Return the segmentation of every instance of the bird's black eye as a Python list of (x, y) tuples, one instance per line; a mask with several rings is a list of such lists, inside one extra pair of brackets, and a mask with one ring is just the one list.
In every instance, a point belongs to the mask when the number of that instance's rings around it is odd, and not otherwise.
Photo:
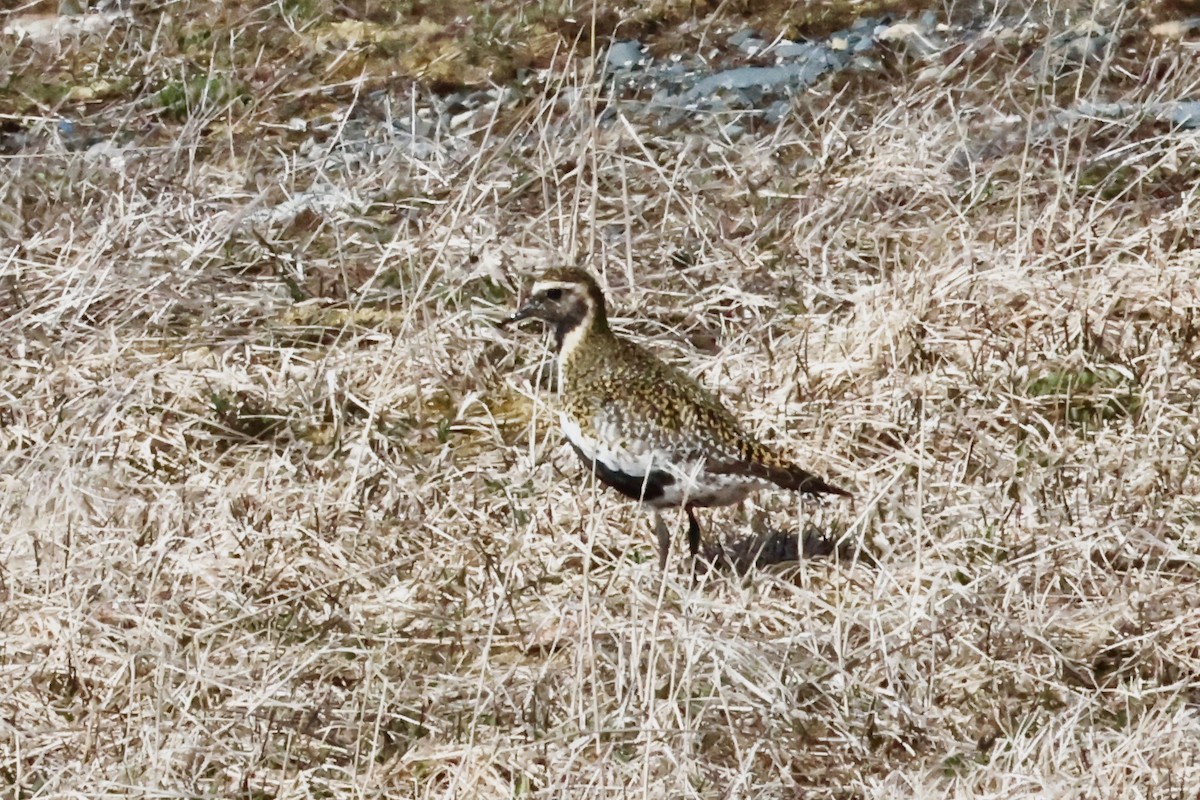
[(560, 301), (563, 295), (563, 290), (560, 288), (554, 288), (546, 290), (545, 295), (548, 300), (555, 302)]

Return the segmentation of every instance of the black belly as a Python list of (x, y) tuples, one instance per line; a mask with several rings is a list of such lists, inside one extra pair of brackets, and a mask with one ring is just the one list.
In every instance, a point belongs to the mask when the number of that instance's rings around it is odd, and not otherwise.
[(665, 487), (675, 484), (675, 478), (667, 472), (653, 469), (648, 475), (636, 475), (612, 469), (601, 462), (590, 458), (572, 443), (572, 447), (588, 469), (592, 470), (600, 481), (628, 497), (645, 502), (652, 503), (663, 496)]

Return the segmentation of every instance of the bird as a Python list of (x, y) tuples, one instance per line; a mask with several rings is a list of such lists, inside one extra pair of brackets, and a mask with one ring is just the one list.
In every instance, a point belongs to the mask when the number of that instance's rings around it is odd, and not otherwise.
[(811, 495), (850, 496), (849, 492), (798, 466), (775, 449), (754, 438), (717, 396), (679, 369), (665, 362), (637, 342), (613, 332), (608, 323), (605, 296), (595, 279), (584, 268), (556, 266), (535, 279), (526, 301), (499, 325), (506, 326), (528, 319), (539, 320), (552, 331), (557, 355), (560, 429), (578, 457), (600, 482), (652, 509), (661, 570), (666, 568), (672, 538), (660, 511), (682, 507), (688, 518), (687, 540), (693, 560), (700, 550), (701, 532), (695, 509), (737, 504), (754, 491), (775, 487)]

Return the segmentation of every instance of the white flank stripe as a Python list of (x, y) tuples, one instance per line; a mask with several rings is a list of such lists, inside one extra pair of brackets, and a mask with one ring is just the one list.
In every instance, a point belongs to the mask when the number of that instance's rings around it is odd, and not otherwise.
[(584, 436), (580, 425), (565, 412), (560, 412), (560, 424), (566, 438), (583, 453), (586, 459), (597, 462), (610, 470), (643, 479), (653, 470), (663, 471), (672, 476), (676, 482), (665, 487), (663, 496), (651, 503), (657, 507), (680, 506), (688, 502), (694, 502), (700, 505), (723, 505), (740, 501), (749, 492), (766, 486), (765, 482), (743, 476), (706, 474), (704, 460), (676, 463), (648, 448), (640, 452), (625, 448), (603, 446), (596, 438)]

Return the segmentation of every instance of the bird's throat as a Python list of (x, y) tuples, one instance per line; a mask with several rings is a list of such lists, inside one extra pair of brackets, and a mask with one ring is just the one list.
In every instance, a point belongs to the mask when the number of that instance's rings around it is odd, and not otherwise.
[(597, 317), (591, 309), (586, 309), (582, 313), (559, 321), (555, 327), (555, 337), (560, 361), (568, 361), (585, 342), (595, 337), (607, 335), (608, 330), (602, 319)]

